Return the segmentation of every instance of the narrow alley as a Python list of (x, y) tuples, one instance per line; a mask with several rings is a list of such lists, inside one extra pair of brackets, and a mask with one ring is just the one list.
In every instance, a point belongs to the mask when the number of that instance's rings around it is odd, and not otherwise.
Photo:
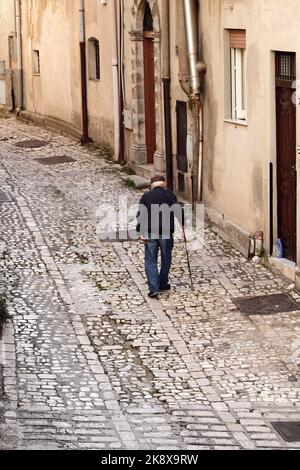
[[(272, 422), (300, 420), (300, 344), (299, 312), (263, 316), (242, 314), (233, 303), (234, 298), (289, 292), (298, 303), (300, 298), (287, 281), (260, 264), (250, 263), (208, 226), (205, 230), (205, 243), (203, 249), (191, 257), (196, 290), (190, 291), (184, 247), (181, 243), (176, 244), (172, 281), (173, 290), (169, 296), (162, 296), (159, 301), (148, 299), (143, 264), (143, 246), (136, 242), (101, 242), (96, 237), (97, 208), (104, 203), (116, 203), (120, 194), (127, 195), (132, 202), (137, 202), (142, 192), (126, 186), (122, 167), (107, 158), (106, 151), (90, 146), (84, 147), (71, 138), (10, 118), (0, 119), (0, 295), (6, 298), (11, 320), (3, 329), (1, 341), (1, 367), (3, 382), (0, 391), (0, 448), (21, 449), (233, 449), (300, 448), (300, 444), (287, 444), (272, 427)], [(45, 145), (35, 149), (16, 145), (27, 140), (39, 140)], [(59, 163), (61, 156), (68, 157), (68, 162)], [(49, 165), (48, 157), (56, 157)]]

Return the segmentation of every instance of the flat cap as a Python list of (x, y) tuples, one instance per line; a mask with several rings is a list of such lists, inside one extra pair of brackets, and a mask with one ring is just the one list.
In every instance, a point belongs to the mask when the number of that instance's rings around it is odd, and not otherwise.
[(166, 182), (166, 178), (163, 176), (157, 175), (151, 178), (151, 185), (155, 183), (162, 182)]

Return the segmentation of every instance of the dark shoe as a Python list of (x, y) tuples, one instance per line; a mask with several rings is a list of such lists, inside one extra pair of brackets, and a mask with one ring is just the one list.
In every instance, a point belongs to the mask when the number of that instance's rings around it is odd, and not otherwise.
[(159, 295), (158, 291), (157, 293), (153, 293), (149, 292), (148, 297), (152, 299), (157, 299)]
[(164, 288), (160, 287), (160, 288), (159, 292), (161, 293), (166, 292), (171, 290), (171, 285), (169, 284)]

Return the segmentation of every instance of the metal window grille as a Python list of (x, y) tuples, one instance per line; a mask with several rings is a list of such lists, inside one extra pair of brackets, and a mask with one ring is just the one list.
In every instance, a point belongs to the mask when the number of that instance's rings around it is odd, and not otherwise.
[(148, 2), (147, 2), (145, 7), (144, 20), (144, 32), (153, 32), (153, 19), (150, 7)]
[(96, 79), (99, 80), (100, 80), (100, 52), (99, 41), (95, 41), (94, 43), (95, 51), (95, 57), (96, 75)]
[(295, 81), (296, 79), (296, 55), (293, 53), (278, 52), (276, 55), (276, 79), (280, 80)]

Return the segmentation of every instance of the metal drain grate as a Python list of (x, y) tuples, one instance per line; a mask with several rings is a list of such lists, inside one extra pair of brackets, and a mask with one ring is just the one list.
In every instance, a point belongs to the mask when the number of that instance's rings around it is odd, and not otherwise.
[(44, 165), (56, 165), (60, 164), (71, 163), (77, 161), (72, 158), (67, 156), (53, 156), (55, 157), (41, 158), (37, 159), (38, 162)]
[(40, 140), (27, 140), (19, 142), (15, 145), (19, 148), (32, 149), (40, 148), (45, 146), (48, 145), (49, 142)]
[(274, 428), (283, 439), (287, 442), (300, 442), (300, 422), (278, 422), (274, 423), (271, 424)]
[(10, 199), (7, 194), (2, 191), (0, 191), (0, 202), (6, 202), (10, 201)]
[(291, 312), (300, 311), (300, 307), (293, 299), (289, 294), (278, 294), (276, 295), (264, 296), (258, 297), (246, 298), (242, 298), (232, 299), (234, 303), (243, 314), (248, 315), (271, 315), (281, 313), (286, 313)]

